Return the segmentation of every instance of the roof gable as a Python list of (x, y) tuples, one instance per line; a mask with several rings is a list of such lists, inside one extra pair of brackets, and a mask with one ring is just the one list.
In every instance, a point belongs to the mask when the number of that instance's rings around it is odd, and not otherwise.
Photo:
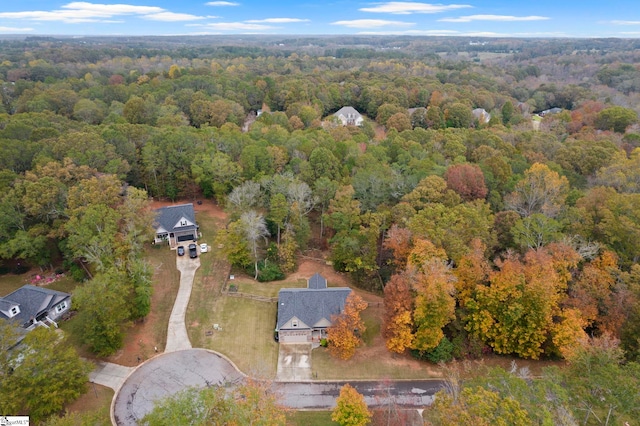
[(310, 325), (316, 325), (330, 323), (332, 316), (340, 314), (344, 309), (345, 303), (348, 296), (351, 292), (351, 289), (344, 287), (336, 288), (312, 289), (281, 289), (278, 298), (278, 312), (277, 327), (279, 329), (286, 325), (294, 316), (304, 323)]
[(346, 106), (344, 107), (343, 107), (334, 114), (335, 116), (339, 116), (341, 115), (345, 117), (346, 118), (357, 118), (361, 117), (361, 114), (354, 108), (350, 106)]
[[(60, 303), (65, 300), (70, 299), (70, 294), (36, 286), (30, 285), (25, 285), (6, 296), (0, 299), (2, 301), (14, 304), (19, 306), (20, 312), (12, 318), (22, 323), (25, 323), (48, 311)], [(0, 317), (7, 319), (7, 316), (0, 312)]]
[(156, 210), (156, 220), (154, 225), (157, 231), (162, 230), (162, 232), (172, 232), (173, 230), (196, 225), (194, 208), (192, 203), (163, 207)]
[(315, 273), (308, 281), (306, 286), (310, 289), (326, 289), (327, 287), (327, 281), (323, 276), (318, 273)]

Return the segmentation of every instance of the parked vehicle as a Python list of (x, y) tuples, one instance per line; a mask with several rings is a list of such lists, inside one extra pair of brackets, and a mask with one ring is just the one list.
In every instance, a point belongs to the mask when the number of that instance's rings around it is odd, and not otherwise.
[(197, 248), (196, 244), (192, 244), (189, 244), (189, 252), (190, 258), (197, 258), (198, 254), (197, 253)]
[(177, 248), (177, 252), (178, 256), (183, 256), (185, 254), (185, 250), (184, 246), (178, 246)]
[(200, 249), (201, 253), (204, 253), (208, 251), (208, 245), (205, 243), (201, 243), (200, 245)]

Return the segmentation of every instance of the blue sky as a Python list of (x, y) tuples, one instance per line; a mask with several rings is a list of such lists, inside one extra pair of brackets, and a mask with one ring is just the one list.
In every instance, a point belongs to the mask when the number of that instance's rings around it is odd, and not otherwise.
[(417, 1), (385, 1), (300, 0), (296, 1), (250, 0), (211, 1), (203, 0), (125, 0), (109, 1), (1, 0), (0, 5), (0, 34), (65, 35), (180, 35), (237, 34), (375, 34), (513, 37), (611, 37), (634, 38), (640, 37), (640, 5), (637, 0), (479, 0), (436, 3)]

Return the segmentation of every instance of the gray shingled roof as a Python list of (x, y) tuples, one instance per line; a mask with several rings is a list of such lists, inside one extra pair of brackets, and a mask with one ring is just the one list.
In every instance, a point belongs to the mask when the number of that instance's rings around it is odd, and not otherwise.
[(350, 116), (354, 118), (360, 117), (361, 115), (356, 109), (350, 106), (347, 106), (343, 107), (334, 114), (335, 115), (337, 116), (342, 115), (346, 117), (350, 117)]
[[(0, 299), (13, 305), (19, 305), (20, 313), (11, 319), (17, 321), (22, 324), (29, 322), (32, 318), (36, 318), (43, 313), (49, 311), (50, 309), (64, 300), (71, 298), (70, 294), (45, 288), (29, 285), (25, 285), (6, 296)], [(0, 312), (0, 318), (7, 319), (9, 317)]]
[(277, 327), (279, 329), (288, 322), (291, 318), (296, 317), (310, 327), (312, 327), (324, 318), (331, 321), (332, 315), (338, 315), (343, 311), (347, 296), (351, 293), (351, 289), (343, 287), (336, 288), (328, 288), (316, 290), (310, 289), (281, 289), (279, 293), (278, 302), (278, 312)]
[[(196, 222), (194, 208), (192, 203), (163, 207), (156, 210), (157, 215), (154, 226), (157, 228), (161, 226), (169, 232), (173, 231), (174, 227), (180, 220), (183, 217), (195, 224)], [(190, 226), (188, 227), (180, 227), (180, 231), (195, 230), (198, 226)]]
[(316, 273), (308, 280), (308, 285), (306, 286), (310, 289), (326, 289), (327, 287), (327, 281), (323, 276), (318, 273)]

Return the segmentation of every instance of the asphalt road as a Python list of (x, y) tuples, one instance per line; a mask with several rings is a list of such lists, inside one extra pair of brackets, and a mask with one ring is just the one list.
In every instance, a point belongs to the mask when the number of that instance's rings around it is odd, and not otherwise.
[[(228, 359), (214, 352), (202, 349), (190, 349), (167, 353), (154, 357), (137, 368), (126, 380), (115, 397), (112, 414), (115, 424), (126, 426), (139, 424), (141, 419), (152, 410), (155, 402), (188, 387), (200, 387), (220, 385), (227, 383), (237, 383), (245, 377)], [(341, 387), (344, 383), (349, 383), (365, 396), (368, 406), (384, 406), (391, 402), (406, 408), (422, 408), (432, 403), (432, 395), (442, 388), (441, 380), (415, 380), (413, 381), (350, 381), (302, 382), (274, 382), (274, 390), (279, 396), (282, 404), (294, 409), (332, 409)]]
[(336, 399), (339, 395), (340, 389), (344, 384), (348, 383), (364, 396), (368, 407), (379, 407), (393, 404), (407, 408), (423, 408), (431, 404), (434, 394), (442, 389), (443, 381), (435, 379), (436, 380), (380, 381), (341, 381), (319, 382), (279, 382), (274, 385), (275, 391), (279, 394), (281, 403), (286, 406), (297, 410), (312, 409), (320, 410), (334, 408)]

